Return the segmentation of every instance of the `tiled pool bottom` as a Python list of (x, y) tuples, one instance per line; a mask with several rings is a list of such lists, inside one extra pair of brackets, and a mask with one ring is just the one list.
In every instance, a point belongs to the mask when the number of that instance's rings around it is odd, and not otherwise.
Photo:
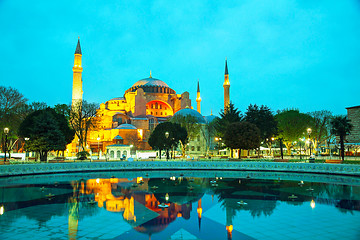
[[(42, 184), (14, 185), (0, 189), (0, 196), (5, 207), (4, 214), (0, 216), (0, 239), (151, 239), (249, 239), (360, 239), (360, 187), (356, 186), (304, 182), (249, 179), (219, 179), (175, 177), (151, 179), (139, 177), (133, 179), (115, 178), (81, 179), (69, 182), (49, 182)], [(163, 210), (157, 206), (164, 201), (169, 207)], [(55, 195), (50, 197), (49, 192)]]

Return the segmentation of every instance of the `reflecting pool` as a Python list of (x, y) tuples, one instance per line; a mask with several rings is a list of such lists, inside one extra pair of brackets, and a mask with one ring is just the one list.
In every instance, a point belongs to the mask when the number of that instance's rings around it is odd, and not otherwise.
[(230, 178), (226, 173), (203, 174), (180, 172), (164, 172), (149, 176), (146, 172), (116, 173), (105, 173), (49, 175), (18, 177), (0, 180), (0, 239), (159, 239), (194, 239), (307, 239), (360, 239), (360, 180), (356, 178), (293, 174), (289, 175), (274, 174), (266, 176), (259, 173), (233, 173)]

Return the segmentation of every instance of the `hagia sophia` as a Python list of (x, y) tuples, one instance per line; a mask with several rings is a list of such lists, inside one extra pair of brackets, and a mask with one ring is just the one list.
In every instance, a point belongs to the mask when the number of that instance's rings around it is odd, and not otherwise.
[[(118, 159), (124, 156), (129, 156), (131, 150), (152, 150), (147, 141), (151, 132), (158, 124), (165, 121), (174, 114), (191, 115), (197, 118), (200, 124), (205, 124), (215, 118), (213, 115), (204, 117), (201, 114), (201, 106), (200, 85), (198, 80), (197, 88), (196, 109), (195, 111), (192, 106), (189, 92), (178, 93), (162, 80), (157, 79), (151, 76), (151, 70), (149, 77), (137, 81), (128, 88), (122, 96), (117, 96), (103, 103), (101, 103), (97, 113), (99, 119), (96, 130), (90, 131), (87, 143), (89, 150), (94, 153), (108, 153), (108, 157), (112, 159)], [(83, 100), (82, 59), (82, 55), (80, 43), (80, 38), (78, 40), (75, 52), (73, 72), (72, 105)], [(189, 148), (187, 152), (192, 155), (200, 155), (205, 153), (205, 141), (201, 135), (189, 142)], [(225, 59), (224, 96), (224, 109), (230, 102), (230, 86), (227, 63)], [(67, 156), (74, 156), (78, 150), (77, 139), (73, 139), (75, 140), (67, 146)]]

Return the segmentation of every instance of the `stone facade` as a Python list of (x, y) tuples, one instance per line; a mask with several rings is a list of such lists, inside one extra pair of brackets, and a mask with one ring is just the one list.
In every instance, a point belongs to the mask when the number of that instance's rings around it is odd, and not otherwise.
[(346, 137), (346, 141), (349, 143), (360, 143), (360, 106), (353, 106), (355, 107), (351, 107), (347, 108), (347, 115), (350, 122), (353, 126), (351, 133), (351, 134)]

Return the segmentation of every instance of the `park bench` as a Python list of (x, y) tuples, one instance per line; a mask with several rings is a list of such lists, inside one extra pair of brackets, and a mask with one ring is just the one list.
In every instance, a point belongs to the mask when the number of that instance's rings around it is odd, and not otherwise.
[(327, 159), (326, 158), (325, 163), (329, 163), (340, 164), (342, 161), (339, 159)]

